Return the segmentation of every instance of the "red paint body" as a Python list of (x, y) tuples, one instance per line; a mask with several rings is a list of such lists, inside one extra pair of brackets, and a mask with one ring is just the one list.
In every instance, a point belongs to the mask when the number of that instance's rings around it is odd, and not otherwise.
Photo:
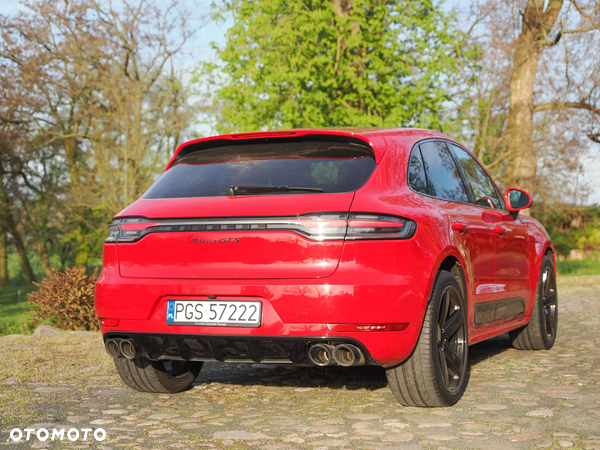
[[(438, 132), (414, 129), (293, 130), (284, 137), (292, 140), (305, 135), (353, 136), (364, 141), (373, 149), (377, 166), (365, 185), (354, 192), (338, 194), (308, 194), (160, 199), (139, 199), (115, 217), (145, 217), (149, 219), (255, 217), (294, 216), (318, 212), (373, 213), (405, 217), (417, 223), (416, 234), (409, 239), (353, 241), (345, 240), (313, 241), (291, 231), (183, 231), (179, 233), (151, 234), (134, 243), (105, 243), (103, 269), (96, 286), (96, 306), (98, 318), (120, 320), (116, 327), (101, 326), (102, 332), (172, 333), (214, 335), (341, 337), (352, 338), (362, 343), (376, 363), (386, 367), (398, 364), (410, 355), (417, 341), (436, 274), (448, 258), (456, 259), (463, 269), (468, 300), (470, 345), (526, 324), (531, 314), (543, 255), (553, 248), (545, 229), (534, 219), (476, 205), (446, 201), (416, 193), (407, 185), (407, 163), (413, 145), (425, 139), (454, 140)], [(260, 300), (263, 306), (261, 326), (257, 328), (194, 326), (174, 326), (165, 324), (166, 302), (170, 298), (206, 299), (209, 294), (224, 300)], [(525, 302), (525, 313), (502, 321), (481, 325), (475, 325), (474, 312), (477, 303), (521, 296)], [(330, 331), (326, 324), (374, 324), (378, 323), (409, 324), (404, 331)], [(213, 141), (264, 138), (261, 132), (207, 138), (182, 145), (169, 163), (167, 171), (178, 153), (188, 145)], [(207, 240), (230, 239), (231, 243), (190, 245), (192, 238)]]

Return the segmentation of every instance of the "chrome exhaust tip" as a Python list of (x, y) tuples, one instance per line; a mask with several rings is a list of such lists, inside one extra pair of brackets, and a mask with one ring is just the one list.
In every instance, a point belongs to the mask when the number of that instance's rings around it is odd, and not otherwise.
[(128, 340), (121, 340), (120, 345), (120, 350), (123, 356), (128, 359), (134, 359), (136, 351), (132, 341)]
[(315, 365), (320, 366), (325, 366), (330, 365), (333, 361), (332, 350), (333, 352), (333, 346), (326, 344), (313, 344), (308, 350), (307, 355), (310, 362)]
[(338, 365), (346, 367), (351, 366), (357, 366), (362, 365), (366, 362), (364, 356), (359, 348), (351, 344), (340, 344), (335, 347), (333, 351), (333, 359)]
[(105, 343), (105, 348), (108, 354), (113, 358), (117, 358), (121, 355), (121, 351), (120, 346), (118, 341), (113, 339), (108, 339)]

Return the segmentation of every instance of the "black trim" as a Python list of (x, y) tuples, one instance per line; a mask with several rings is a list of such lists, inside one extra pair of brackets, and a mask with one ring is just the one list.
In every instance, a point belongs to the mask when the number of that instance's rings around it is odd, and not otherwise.
[(525, 304), (524, 299), (519, 297), (520, 298), (510, 298), (478, 303), (475, 304), (475, 316), (474, 314), (475, 325), (482, 325), (490, 323), (515, 317), (525, 313)]
[(312, 365), (305, 356), (309, 343), (327, 343), (335, 345), (343, 343), (352, 343), (360, 349), (365, 357), (366, 365), (382, 365), (374, 360), (368, 351), (360, 341), (352, 338), (332, 336), (327, 337), (317, 336), (268, 336), (202, 335), (128, 332), (111, 332), (104, 333), (103, 339), (131, 339), (136, 349), (136, 353), (151, 360), (180, 360), (201, 361), (275, 363), (301, 365)]

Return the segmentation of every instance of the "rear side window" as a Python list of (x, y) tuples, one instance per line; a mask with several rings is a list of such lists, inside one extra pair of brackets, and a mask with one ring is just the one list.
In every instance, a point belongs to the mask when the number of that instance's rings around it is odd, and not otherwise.
[(259, 187), (280, 186), (303, 188), (318, 188), (315, 192), (299, 191), (274, 192), (267, 190), (262, 194), (275, 195), (279, 193), (292, 194), (327, 193), (339, 193), (355, 191), (367, 181), (376, 166), (371, 148), (357, 144), (315, 141), (307, 141), (299, 142), (286, 142), (229, 145), (190, 152), (178, 159), (174, 165), (160, 177), (157, 181), (142, 197), (147, 199), (228, 196), (228, 189), (233, 186), (255, 186)]
[(485, 201), (481, 200), (485, 198), (490, 200), (495, 208), (502, 208), (501, 200), (492, 180), (476, 160), (467, 152), (463, 149), (453, 144), (449, 144), (452, 150), (462, 167), (472, 189), (475, 197), (475, 203), (481, 206), (488, 207), (492, 207)]
[(430, 194), (441, 199), (459, 202), (468, 203), (469, 198), (458, 168), (446, 145), (440, 141), (431, 141), (420, 144), (421, 152), (430, 189)]
[(424, 194), (428, 194), (427, 184), (427, 180), (425, 175), (425, 171), (423, 163), (421, 153), (418, 147), (413, 150), (409, 161), (408, 178), (408, 182), (411, 188), (416, 191)]

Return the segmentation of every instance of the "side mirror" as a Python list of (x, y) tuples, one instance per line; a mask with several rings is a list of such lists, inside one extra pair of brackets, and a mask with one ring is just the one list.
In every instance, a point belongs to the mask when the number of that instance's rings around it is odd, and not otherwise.
[(505, 194), (505, 204), (507, 209), (512, 212), (516, 212), (531, 207), (532, 203), (532, 197), (525, 191), (520, 189), (512, 188), (508, 188)]

